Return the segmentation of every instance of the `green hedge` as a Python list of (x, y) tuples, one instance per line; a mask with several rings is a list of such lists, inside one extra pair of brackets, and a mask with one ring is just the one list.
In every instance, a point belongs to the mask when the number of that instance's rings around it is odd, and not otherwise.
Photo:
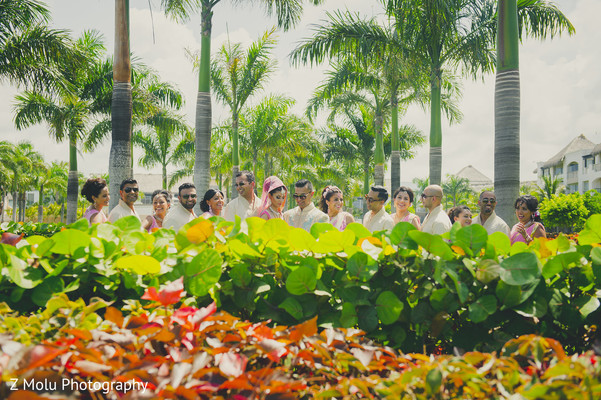
[(448, 240), (415, 230), (409, 222), (397, 225), (390, 235), (380, 234), (373, 236), (360, 224), (352, 224), (342, 233), (328, 224), (314, 225), (311, 233), (290, 227), (281, 220), (265, 221), (254, 217), (236, 226), (218, 217), (194, 220), (176, 234), (170, 230), (159, 230), (152, 234), (140, 231), (140, 222), (134, 217), (119, 220), (115, 225), (102, 224), (89, 227), (83, 219), (51, 237), (31, 236), (19, 247), (0, 245), (0, 260), (3, 272), (0, 282), (0, 299), (19, 311), (30, 311), (42, 306), (56, 293), (66, 292), (72, 300), (100, 297), (119, 306), (128, 299), (139, 299), (146, 288), (183, 278), (189, 298), (184, 303), (199, 306), (215, 300), (219, 308), (244, 319), (292, 325), (316, 317), (320, 327), (359, 327), (380, 343), (399, 347), (405, 351), (451, 351), (453, 346), (464, 349), (497, 350), (509, 339), (523, 334), (536, 333), (559, 340), (573, 352), (588, 348), (596, 336), (596, 326), (601, 316), (598, 297), (601, 292), (601, 215), (595, 215), (588, 220), (576, 243), (561, 235), (555, 240), (537, 239), (528, 247), (523, 242), (510, 246), (508, 238), (500, 232), (489, 236), (481, 226), (453, 227)]

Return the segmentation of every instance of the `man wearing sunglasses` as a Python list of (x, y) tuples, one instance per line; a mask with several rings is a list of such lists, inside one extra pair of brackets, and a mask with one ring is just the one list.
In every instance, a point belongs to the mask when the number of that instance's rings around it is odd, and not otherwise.
[(428, 185), (421, 194), (421, 200), (423, 205), (429, 212), (426, 216), (422, 224), (422, 231), (427, 233), (440, 235), (451, 230), (452, 225), (448, 216), (443, 209), (441, 203), (443, 195), (443, 189), (438, 185)]
[(119, 219), (131, 215), (133, 215), (140, 219), (134, 207), (134, 203), (138, 200), (139, 189), (137, 181), (131, 178), (123, 180), (120, 186), (120, 199), (118, 205), (112, 209), (108, 217), (109, 222), (113, 223)]
[(508, 237), (510, 234), (510, 228), (503, 219), (496, 215), (495, 211), (496, 205), (496, 196), (494, 192), (490, 191), (484, 191), (479, 195), (478, 205), (480, 208), (480, 214), (474, 218), (472, 223), (482, 225), (486, 230), (489, 235), (495, 232), (500, 232), (505, 233)]
[(367, 204), (368, 211), (363, 218), (363, 225), (371, 232), (386, 230), (386, 231), (390, 232), (394, 226), (394, 221), (390, 215), (385, 210), (384, 206), (388, 198), (388, 193), (385, 187), (379, 186), (371, 186), (369, 193), (365, 197)]
[(197, 217), (193, 209), (197, 202), (197, 194), (195, 186), (191, 183), (184, 183), (178, 187), (178, 197), (179, 203), (172, 207), (166, 217), (163, 223), (163, 227), (173, 229), (177, 232), (183, 226)]
[(233, 222), (235, 222), (236, 214), (242, 220), (252, 216), (256, 216), (261, 203), (260, 199), (255, 195), (255, 181), (254, 174), (249, 171), (239, 171), (235, 177), (236, 191), (238, 192), (238, 196), (229, 202), (223, 211), (223, 215), (226, 220)]
[(298, 206), (285, 212), (283, 216), (285, 221), (290, 225), (297, 228), (301, 228), (309, 232), (313, 223), (325, 223), (329, 222), (329, 216), (316, 208), (312, 201), (314, 190), (311, 182), (306, 179), (301, 179), (295, 183), (295, 191), (293, 196)]

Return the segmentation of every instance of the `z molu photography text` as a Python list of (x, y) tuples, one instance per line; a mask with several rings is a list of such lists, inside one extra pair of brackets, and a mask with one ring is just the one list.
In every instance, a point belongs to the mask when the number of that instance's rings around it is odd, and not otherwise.
[(144, 392), (147, 388), (148, 382), (139, 382), (134, 380), (124, 381), (106, 381), (102, 382), (96, 381), (79, 381), (74, 379), (64, 378), (59, 381), (55, 380), (39, 379), (22, 379), (12, 378), (8, 383), (10, 391), (23, 390), (29, 390), (39, 392), (74, 392), (76, 391), (83, 392), (87, 391), (92, 392), (101, 392), (105, 394), (112, 392), (117, 392), (126, 393), (133, 391)]

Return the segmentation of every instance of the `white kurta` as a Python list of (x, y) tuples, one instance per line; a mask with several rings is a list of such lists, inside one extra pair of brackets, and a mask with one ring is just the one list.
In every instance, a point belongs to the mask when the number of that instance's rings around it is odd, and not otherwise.
[(131, 209), (122, 199), (120, 199), (118, 205), (113, 208), (109, 214), (108, 218), (109, 222), (113, 223), (119, 219), (131, 215), (135, 215), (140, 221), (140, 218), (136, 211)]
[(243, 196), (239, 196), (234, 199), (227, 204), (224, 210), (223, 215), (226, 220), (233, 222), (235, 222), (235, 216), (237, 215), (243, 220), (249, 217), (256, 217), (258, 210), (260, 206), (260, 200), (253, 192), (253, 198), (250, 204)]
[(329, 222), (329, 216), (316, 208), (312, 202), (308, 206), (301, 210), (298, 206), (284, 213), (284, 220), (290, 225), (297, 228), (301, 228), (310, 233), (311, 226), (315, 223), (325, 223)]
[(363, 219), (363, 225), (372, 233), (377, 231), (386, 230), (389, 232), (392, 230), (395, 224), (393, 218), (385, 210), (383, 206), (375, 215), (372, 211), (368, 211), (365, 215)]
[(479, 224), (483, 226), (486, 230), (489, 235), (495, 232), (500, 232), (505, 233), (508, 237), (510, 234), (510, 228), (503, 219), (496, 215), (497, 214), (493, 211), (489, 217), (483, 225), (481, 222), (480, 215), (475, 217), (472, 222), (474, 224)]
[(442, 234), (447, 232), (451, 230), (452, 224), (449, 217), (445, 212), (442, 207), (442, 205), (440, 205), (435, 208), (426, 216), (422, 225), (422, 231), (427, 233), (434, 234)]
[(191, 212), (182, 206), (180, 202), (170, 209), (163, 222), (163, 228), (169, 228), (173, 229), (177, 232), (183, 226), (197, 217), (193, 210)]

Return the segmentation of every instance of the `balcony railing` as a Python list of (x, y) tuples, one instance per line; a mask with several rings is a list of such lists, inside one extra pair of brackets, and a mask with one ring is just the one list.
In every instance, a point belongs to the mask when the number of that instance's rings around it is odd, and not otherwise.
[(567, 183), (573, 183), (578, 181), (578, 172), (576, 171), (574, 172), (568, 172), (567, 175)]

